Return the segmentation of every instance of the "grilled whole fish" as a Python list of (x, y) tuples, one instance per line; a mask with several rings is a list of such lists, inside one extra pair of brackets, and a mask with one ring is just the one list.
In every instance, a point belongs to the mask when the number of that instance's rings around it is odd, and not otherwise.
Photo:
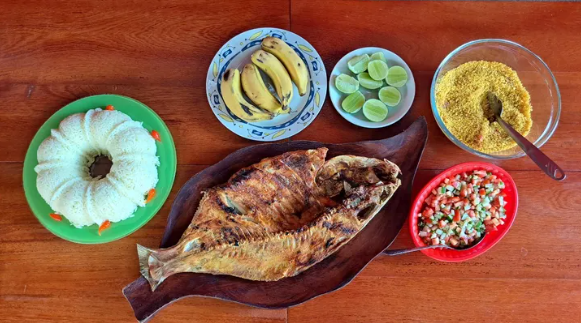
[(290, 152), (274, 157), (264, 159), (258, 163), (238, 171), (224, 184), (209, 189), (205, 192), (191, 223), (175, 246), (164, 249), (151, 249), (138, 245), (141, 273), (149, 282), (153, 290), (168, 277), (176, 273), (187, 272), (231, 275), (249, 280), (272, 281), (297, 275), (335, 252), (349, 241), (366, 226), (392, 196), (400, 184), (398, 167), (389, 161), (348, 155), (337, 156), (325, 162), (327, 148)]

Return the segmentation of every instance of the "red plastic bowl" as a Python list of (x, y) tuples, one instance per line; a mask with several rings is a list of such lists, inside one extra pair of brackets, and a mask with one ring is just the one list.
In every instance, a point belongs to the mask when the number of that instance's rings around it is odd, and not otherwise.
[(485, 170), (499, 177), (505, 184), (503, 191), (506, 195), (504, 199), (507, 203), (506, 208), (506, 219), (503, 225), (498, 226), (498, 230), (487, 233), (482, 240), (476, 247), (466, 250), (436, 249), (421, 250), (426, 255), (437, 260), (449, 262), (460, 262), (475, 258), (488, 250), (501, 240), (511, 227), (515, 219), (518, 206), (518, 195), (515, 183), (510, 175), (503, 169), (493, 164), (480, 162), (469, 162), (460, 164), (452, 167), (441, 173), (430, 181), (420, 192), (413, 203), (409, 218), (410, 232), (415, 245), (418, 247), (425, 246), (418, 233), (418, 219), (417, 215), (423, 208), (425, 199), (431, 194), (431, 191), (437, 187), (448, 177), (454, 176), (463, 172), (470, 172), (474, 170)]

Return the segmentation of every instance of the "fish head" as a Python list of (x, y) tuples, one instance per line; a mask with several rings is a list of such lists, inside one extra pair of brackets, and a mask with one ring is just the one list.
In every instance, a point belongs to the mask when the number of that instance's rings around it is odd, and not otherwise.
[(322, 196), (333, 197), (337, 196), (344, 192), (348, 196), (353, 189), (363, 186), (364, 187), (379, 185), (395, 184), (399, 182), (398, 176), (401, 172), (398, 166), (386, 160), (347, 155), (341, 155), (328, 160), (321, 168), (316, 177), (316, 182)]

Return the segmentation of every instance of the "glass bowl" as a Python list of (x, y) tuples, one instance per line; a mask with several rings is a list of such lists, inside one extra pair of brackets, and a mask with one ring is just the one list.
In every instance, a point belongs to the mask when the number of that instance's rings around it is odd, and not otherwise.
[(522, 83), (529, 93), (531, 98), (533, 124), (530, 133), (525, 137), (537, 147), (541, 147), (553, 134), (557, 127), (561, 110), (561, 98), (556, 79), (545, 62), (530, 50), (514, 42), (500, 39), (482, 39), (469, 42), (452, 51), (441, 63), (436, 71), (432, 82), (430, 94), (432, 111), (439, 127), (449, 140), (461, 148), (477, 156), (490, 159), (512, 159), (526, 155), (518, 146), (494, 153), (484, 153), (471, 148), (458, 140), (447, 128), (439, 114), (435, 99), (435, 88), (438, 81), (449, 71), (464, 63), (477, 60), (494, 61), (505, 64), (516, 71)]

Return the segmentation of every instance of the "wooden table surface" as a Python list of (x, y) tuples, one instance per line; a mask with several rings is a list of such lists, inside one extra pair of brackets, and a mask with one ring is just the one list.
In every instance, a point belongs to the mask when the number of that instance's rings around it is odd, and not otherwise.
[[(515, 224), (503, 241), (481, 257), (459, 264), (436, 262), (419, 253), (392, 258), (380, 255), (345, 288), (290, 309), (264, 310), (213, 299), (193, 298), (182, 300), (161, 311), (152, 322), (318, 322), (469, 321), (581, 322), (581, 139), (581, 4), (522, 2), (441, 2), (260, 0), (220, 2), (208, 0), (146, 1), (42, 1), (17, 0), (0, 2), (0, 210), (0, 322), (131, 322), (134, 316), (120, 289), (139, 276), (135, 243), (156, 246), (162, 237), (170, 205), (178, 189), (191, 176), (239, 148), (254, 144), (226, 130), (211, 113), (205, 94), (205, 76), (212, 57), (225, 41), (243, 31), (264, 25), (291, 30), (308, 40), (322, 56), (328, 72), (345, 53), (363, 46), (384, 47), (400, 55), (408, 63), (416, 78), (417, 94), (411, 112), (395, 126), (376, 130), (358, 128), (339, 117), (328, 100), (319, 116), (306, 130), (292, 138), (339, 142), (384, 138), (393, 135), (421, 115), (428, 117), (430, 135), (415, 185), (420, 187), (441, 170), (461, 162), (479, 160), (450, 143), (438, 129), (430, 112), (429, 89), (434, 71), (446, 54), (465, 42), (480, 38), (508, 38), (539, 54), (554, 72), (561, 90), (563, 111), (557, 132), (542, 149), (567, 171), (568, 180), (558, 183), (547, 178), (526, 158), (498, 163), (512, 174), (518, 187), (521, 204)], [(165, 120), (175, 138), (179, 166), (172, 194), (157, 216), (137, 232), (119, 241), (103, 245), (77, 245), (57, 238), (43, 228), (29, 210), (22, 188), (22, 169), (25, 152), (35, 132), (49, 116), (66, 104), (85, 95), (112, 93), (130, 96), (150, 106)], [(404, 228), (393, 247), (413, 246), (408, 233)]]

